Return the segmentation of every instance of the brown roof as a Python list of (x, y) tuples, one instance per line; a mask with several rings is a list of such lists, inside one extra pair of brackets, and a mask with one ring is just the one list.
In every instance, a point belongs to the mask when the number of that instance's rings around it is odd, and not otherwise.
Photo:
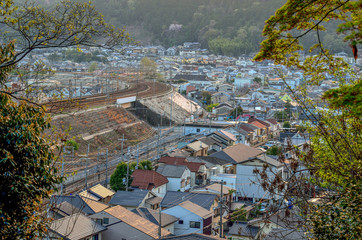
[(81, 197), (84, 202), (96, 213), (100, 212), (109, 207), (109, 206), (103, 203), (84, 197)]
[(253, 123), (257, 122), (262, 125), (264, 125), (264, 127), (270, 127), (270, 124), (263, 121), (262, 120), (251, 117), (251, 118), (248, 119), (248, 123), (250, 123), (256, 125)]
[(257, 121), (252, 121), (254, 122), (249, 123), (259, 128), (265, 128), (266, 126), (261, 123)]
[(100, 184), (98, 184), (78, 194), (81, 196), (95, 200), (103, 199), (109, 196), (113, 196), (115, 193), (111, 190), (107, 188)]
[(239, 125), (238, 127), (248, 132), (253, 132), (253, 129), (250, 128), (245, 125)]
[(187, 200), (179, 204), (179, 206), (184, 207), (182, 208), (186, 209), (191, 212), (203, 218), (207, 218), (212, 216), (212, 212), (207, 210), (199, 205), (196, 204), (192, 202)]
[(107, 229), (107, 228), (95, 222), (89, 218), (85, 216), (80, 213), (78, 213), (68, 216), (52, 222), (50, 226), (50, 230), (57, 233), (63, 237), (63, 238), (73, 240), (84, 239), (87, 237), (94, 235)]
[(279, 124), (278, 123), (275, 119), (267, 119), (265, 120), (275, 125)]
[(158, 187), (167, 183), (168, 183), (168, 179), (164, 176), (154, 171), (150, 170), (144, 170), (136, 169), (133, 173), (132, 175), (133, 179), (131, 186), (133, 187), (137, 187), (141, 189), (144, 189), (151, 190), (156, 187)]
[(188, 162), (186, 158), (176, 157), (161, 157), (159, 161), (159, 163), (165, 163), (171, 165), (180, 165), (187, 166), (190, 171), (193, 172), (198, 172), (201, 165), (205, 165), (205, 163), (197, 162)]
[[(127, 224), (144, 233), (155, 239), (158, 239), (158, 226), (150, 221), (142, 217), (123, 207), (118, 205), (118, 206), (113, 207), (106, 210), (104, 211), (111, 215)], [(167, 236), (171, 234), (171, 233), (166, 230), (162, 229), (161, 230), (161, 236)]]
[(248, 160), (248, 159), (253, 157), (253, 158), (263, 153), (263, 151), (262, 151), (246, 145), (244, 144), (239, 143), (239, 144), (234, 145), (224, 149), (223, 152), (225, 153), (234, 160), (238, 163)]

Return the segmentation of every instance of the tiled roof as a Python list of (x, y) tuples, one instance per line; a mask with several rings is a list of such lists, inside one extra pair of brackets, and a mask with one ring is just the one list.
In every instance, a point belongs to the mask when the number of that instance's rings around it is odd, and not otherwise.
[(185, 209), (205, 219), (205, 218), (212, 216), (212, 212), (210, 210), (206, 210), (206, 209), (190, 201), (185, 201), (183, 202), (178, 205)]
[(198, 162), (188, 162), (186, 158), (174, 157), (161, 157), (159, 161), (159, 163), (165, 163), (171, 165), (180, 165), (187, 166), (190, 171), (193, 172), (198, 172), (201, 165), (204, 165), (204, 163)]
[(182, 177), (183, 173), (188, 169), (186, 166), (180, 165), (170, 165), (166, 164), (166, 165), (159, 166), (156, 171), (166, 177), (177, 178), (178, 178)]
[(207, 235), (203, 234), (195, 233), (188, 233), (190, 234), (186, 234), (177, 236), (171, 236), (163, 238), (161, 239), (164, 240), (212, 240), (219, 239), (223, 239), (216, 236)]
[(278, 123), (275, 119), (267, 119), (265, 120), (275, 125), (279, 124)]
[(94, 186), (87, 190), (91, 193), (101, 197), (101, 198), (105, 198), (111, 196), (113, 196), (115, 193), (111, 190), (107, 188), (100, 184), (98, 184)]
[(212, 157), (224, 159), (234, 163), (240, 163), (249, 159), (249, 158), (253, 158), (263, 153), (262, 151), (246, 145), (240, 143), (235, 145), (228, 147), (221, 151), (210, 155), (210, 157)]
[[(131, 210), (132, 212), (137, 214), (142, 217), (145, 218), (150, 221), (157, 225), (159, 225), (159, 211), (143, 207), (142, 208), (138, 208)], [(162, 227), (164, 227), (177, 221), (179, 219), (171, 215), (165, 213), (161, 213), (161, 223)]]
[(78, 213), (68, 216), (52, 222), (50, 226), (50, 230), (58, 234), (62, 237), (66, 239), (73, 240), (85, 239), (87, 237), (94, 235), (107, 229), (107, 228), (93, 221), (89, 218), (85, 216), (80, 213)]
[(137, 169), (132, 173), (133, 180), (131, 184), (132, 187), (137, 187), (141, 189), (144, 189), (151, 190), (156, 187), (158, 187), (167, 183), (168, 183), (168, 181), (166, 177), (154, 171), (150, 170), (143, 170)]
[[(146, 234), (155, 239), (158, 239), (158, 226), (150, 221), (136, 214), (121, 206), (116, 206), (105, 210), (105, 211), (114, 217), (122, 221), (140, 231)], [(161, 236), (167, 236), (171, 234), (171, 233), (166, 230), (162, 229), (161, 230)]]
[(248, 123), (253, 123), (257, 122), (263, 125), (265, 126), (263, 127), (270, 127), (270, 124), (263, 121), (259, 119), (255, 118), (252, 118), (252, 117), (248, 119)]
[(255, 238), (259, 231), (260, 227), (248, 225), (247, 223), (241, 222), (234, 222), (234, 223), (231, 228), (230, 227), (229, 234), (232, 235), (241, 236), (250, 237), (253, 239)]
[(234, 134), (228, 132), (224, 130), (220, 130), (221, 133), (225, 135), (230, 139), (233, 141), (236, 141), (237, 140)]
[(100, 212), (109, 207), (109, 206), (103, 203), (90, 199), (83, 197), (81, 197), (86, 204), (96, 213)]
[(195, 141), (193, 142), (188, 144), (187, 147), (190, 148), (195, 151), (199, 151), (208, 147), (208, 145), (200, 141)]
[(263, 124), (257, 121), (252, 121), (254, 122), (249, 123), (257, 127), (261, 128), (265, 128), (266, 126)]
[(117, 191), (110, 201), (109, 204), (116, 205), (118, 205), (130, 207), (138, 207), (143, 200), (144, 200), (146, 196), (149, 192), (148, 190), (137, 189), (133, 191)]
[(210, 210), (210, 209), (213, 204), (216, 197), (217, 197), (216, 194), (206, 194), (196, 193), (184, 192), (172, 191), (168, 191), (164, 197), (161, 203), (162, 208), (169, 208), (178, 205), (183, 202), (186, 201), (190, 201), (206, 209), (206, 210)]

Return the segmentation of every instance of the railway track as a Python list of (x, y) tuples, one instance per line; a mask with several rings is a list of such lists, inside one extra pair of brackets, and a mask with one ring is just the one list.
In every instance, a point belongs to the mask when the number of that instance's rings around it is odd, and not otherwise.
[(169, 86), (165, 84), (157, 82), (143, 82), (137, 84), (130, 88), (115, 92), (111, 92), (102, 94), (97, 94), (92, 96), (86, 97), (81, 97), (69, 99), (59, 100), (53, 101), (43, 104), (46, 108), (48, 113), (58, 113), (70, 111), (78, 109), (110, 104), (114, 104), (118, 98), (130, 97), (135, 95), (139, 98), (142, 98), (164, 94), (171, 89)]

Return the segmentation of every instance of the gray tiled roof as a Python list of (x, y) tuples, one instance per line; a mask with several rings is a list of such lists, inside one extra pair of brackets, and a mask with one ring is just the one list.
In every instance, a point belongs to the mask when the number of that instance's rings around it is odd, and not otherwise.
[[(145, 218), (150, 221), (157, 225), (159, 225), (159, 211), (143, 207), (139, 208), (138, 208), (131, 210), (133, 212), (144, 218)], [(162, 227), (164, 227), (168, 225), (177, 221), (179, 219), (171, 215), (165, 213), (161, 213), (161, 223)]]
[(166, 164), (166, 165), (159, 166), (156, 172), (161, 174), (162, 175), (166, 177), (177, 178), (183, 177), (182, 176), (183, 174), (187, 168), (186, 166), (178, 165), (170, 165)]
[(189, 234), (182, 235), (176, 236), (171, 236), (163, 238), (161, 239), (166, 240), (171, 240), (175, 239), (180, 240), (210, 240), (221, 239), (215, 236), (211, 236), (197, 233), (191, 233)]
[(246, 236), (254, 238), (257, 234), (259, 231), (260, 227), (248, 225), (247, 223), (243, 222), (234, 222), (234, 223), (230, 229), (228, 235)]
[(206, 194), (194, 193), (186, 192), (168, 191), (164, 197), (161, 203), (162, 208), (169, 208), (177, 205), (183, 202), (188, 201), (189, 201), (202, 207), (206, 209), (206, 210), (210, 210), (211, 207), (214, 201), (217, 196), (216, 194)]
[(54, 204), (59, 205), (64, 202), (67, 202), (73, 206), (74, 206), (74, 208), (81, 210), (84, 214), (88, 215), (89, 214), (93, 214), (95, 213), (81, 197), (77, 195), (73, 196), (64, 196), (58, 195), (60, 196), (53, 196), (51, 200), (51, 203), (56, 203)]
[(149, 191), (147, 190), (137, 189), (133, 191), (117, 191), (110, 201), (109, 204), (114, 205), (118, 205), (130, 207), (138, 207), (139, 205), (143, 200)]

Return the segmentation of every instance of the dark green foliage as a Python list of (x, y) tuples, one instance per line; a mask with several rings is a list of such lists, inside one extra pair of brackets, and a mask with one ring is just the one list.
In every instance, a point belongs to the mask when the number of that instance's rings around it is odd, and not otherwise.
[(291, 125), (289, 121), (285, 121), (283, 124), (283, 128), (291, 128)]
[(68, 146), (73, 146), (73, 147), (76, 152), (79, 148), (79, 145), (75, 140), (71, 139), (69, 141), (68, 139), (65, 145)]
[(288, 114), (284, 109), (283, 111), (279, 111), (275, 112), (274, 116), (277, 121), (279, 121), (279, 122), (289, 118)]
[(212, 104), (211, 103), (211, 94), (209, 92), (205, 91), (204, 90), (201, 94), (202, 96), (202, 100), (203, 104), (208, 105)]
[(237, 209), (231, 214), (230, 218), (232, 222), (239, 221), (247, 221), (247, 213), (244, 207), (245, 206), (241, 207)]
[(46, 222), (40, 214), (39, 209), (42, 200), (49, 198), (52, 191), (56, 189), (62, 178), (58, 176), (57, 169), (54, 164), (55, 158), (52, 148), (55, 144), (44, 135), (44, 130), (50, 127), (49, 122), (45, 117), (43, 109), (29, 105), (25, 102), (15, 103), (8, 95), (1, 93), (0, 98), (0, 189), (0, 236), (5, 239), (12, 239), (37, 236), (37, 232), (44, 232)]
[[(123, 162), (120, 162), (117, 167), (115, 171), (111, 176), (110, 180), (110, 184), (111, 188), (115, 191), (120, 190), (124, 190), (126, 189), (126, 185), (127, 169), (127, 163)], [(152, 170), (152, 164), (149, 160), (145, 160), (140, 162), (139, 163), (138, 169)], [(130, 177), (136, 168), (136, 162), (131, 162), (129, 165), (129, 179), (128, 185), (129, 187), (132, 182), (132, 178)]]
[(282, 148), (278, 146), (275, 145), (267, 149), (266, 154), (271, 155), (277, 156), (282, 152)]

